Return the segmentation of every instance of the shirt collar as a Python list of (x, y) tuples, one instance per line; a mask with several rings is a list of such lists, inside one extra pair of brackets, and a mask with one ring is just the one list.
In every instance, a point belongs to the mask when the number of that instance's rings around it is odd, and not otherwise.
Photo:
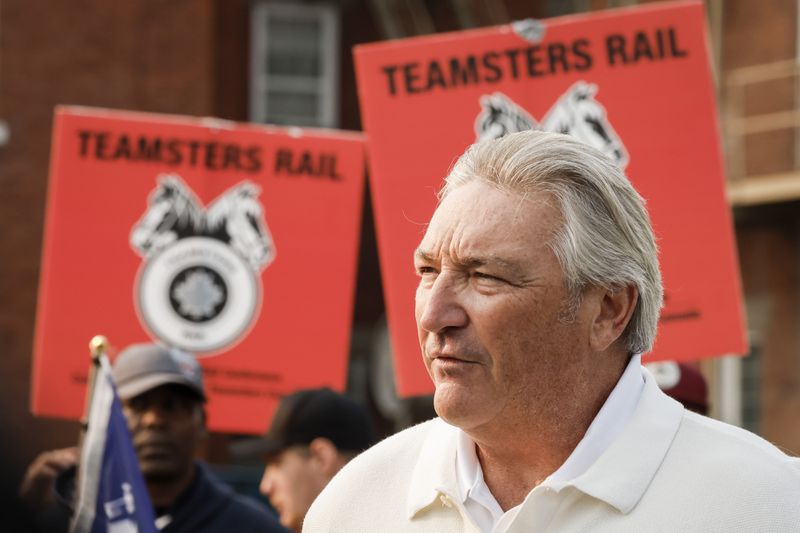
[(475, 443), (462, 431), (458, 431), (456, 441), (456, 470), (460, 499), (463, 501), (470, 497), (470, 493), (483, 481), (482, 471), (481, 471), (475, 450)]
[(582, 474), (602, 455), (620, 434), (635, 410), (644, 387), (644, 380), (641, 370), (641, 356), (637, 354), (632, 357), (619, 380), (590, 425), (580, 442), (562, 465), (542, 483), (557, 491)]
[[(674, 438), (683, 415), (683, 407), (676, 401), (668, 397), (658, 388), (652, 375), (637, 362), (636, 368), (644, 381), (638, 402), (618, 435), (586, 470), (568, 483), (582, 492), (605, 502), (626, 514), (632, 510), (641, 498), (661, 464)], [(463, 500), (467, 493), (462, 487), (457, 472), (457, 453), (460, 430), (439, 419), (435, 419), (425, 439), (411, 479), (407, 501), (407, 516), (411, 518), (424, 508), (436, 503), (442, 494)], [(476, 478), (465, 478), (467, 489), (471, 488)], [(629, 364), (623, 377), (633, 365)]]
[[(563, 464), (541, 484), (559, 491), (580, 475), (587, 471), (619, 435), (635, 410), (644, 387), (644, 380), (641, 370), (641, 356), (637, 354), (631, 357), (622, 375), (578, 444)], [(457, 439), (456, 470), (461, 501), (465, 503), (472, 502), (486, 509), (496, 522), (504, 513), (485, 483), (473, 441), (464, 432), (459, 430)]]
[(406, 502), (406, 513), (409, 518), (413, 518), (417, 513), (433, 504), (438, 504), (440, 495), (445, 495), (451, 498), (455, 498), (458, 488), (456, 476), (456, 456), (458, 429), (437, 418), (431, 421), (431, 427), (424, 439), (417, 462), (414, 468), (409, 486), (409, 490)]
[(682, 405), (662, 392), (647, 369), (641, 366), (640, 370), (645, 382), (639, 402), (629, 421), (617, 438), (589, 469), (570, 483), (579, 490), (605, 502), (626, 514), (634, 508), (645, 492), (662, 463), (678, 430), (683, 417), (684, 410)]
[(460, 499), (463, 503), (470, 499), (481, 505), (489, 511), (496, 521), (504, 513), (489, 489), (485, 482), (476, 452), (474, 443), (465, 432), (457, 429), (456, 470)]

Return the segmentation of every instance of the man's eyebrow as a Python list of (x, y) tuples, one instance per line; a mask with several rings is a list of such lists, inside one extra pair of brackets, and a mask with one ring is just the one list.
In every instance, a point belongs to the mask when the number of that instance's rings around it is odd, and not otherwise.
[(418, 247), (414, 252), (414, 259), (419, 260), (426, 262), (434, 262), (435, 260), (434, 255), (430, 252), (424, 250)]
[(474, 268), (486, 266), (496, 266), (501, 268), (513, 270), (515, 271), (519, 269), (518, 265), (497, 256), (465, 256), (457, 259), (457, 263), (466, 268)]
[[(457, 258), (453, 262), (464, 268), (476, 268), (484, 266), (495, 266), (517, 272), (521, 269), (516, 263), (508, 261), (497, 256), (466, 256)], [(425, 262), (436, 262), (437, 260), (434, 254), (423, 249), (417, 248), (414, 253), (415, 259)]]

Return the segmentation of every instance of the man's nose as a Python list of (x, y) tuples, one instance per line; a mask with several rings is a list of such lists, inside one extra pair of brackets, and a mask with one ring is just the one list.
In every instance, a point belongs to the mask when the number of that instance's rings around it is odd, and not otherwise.
[(421, 328), (432, 333), (438, 333), (448, 328), (456, 328), (465, 326), (468, 322), (468, 316), (462, 304), (463, 292), (459, 289), (457, 275), (446, 273), (440, 273), (432, 285), (427, 287), (422, 284), (418, 288), (416, 299), (418, 323)]
[(259, 491), (262, 495), (266, 496), (270, 496), (273, 489), (273, 483), (271, 477), (266, 469), (265, 469), (260, 482), (259, 487)]

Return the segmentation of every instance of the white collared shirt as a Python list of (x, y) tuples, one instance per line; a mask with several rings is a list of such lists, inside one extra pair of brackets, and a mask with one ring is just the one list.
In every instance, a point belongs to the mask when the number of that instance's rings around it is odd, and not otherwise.
[[(638, 403), (644, 387), (644, 380), (641, 368), (641, 355), (635, 355), (631, 359), (619, 380), (587, 430), (584, 436), (564, 463), (539, 485), (558, 492), (576, 478), (588, 470), (618, 436), (632, 415)], [(513, 507), (504, 513), (486, 484), (473, 442), (462, 430), (457, 430), (456, 471), (458, 485), (466, 511), (481, 531), (497, 533), (504, 531), (513, 520), (519, 510), (520, 506)]]
[[(589, 468), (559, 492), (539, 485), (525, 497), (510, 525), (504, 526), (504, 533), (637, 533), (653, 531), (695, 533), (749, 533), (753, 531), (797, 533), (800, 520), (800, 459), (789, 457), (766, 441), (743, 430), (686, 411), (681, 404), (664, 394), (646, 369), (640, 369), (645, 383), (636, 407), (621, 432)], [(423, 533), (482, 533), (465, 509), (456, 470), (459, 429), (436, 418), (393, 435), (349, 462), (330, 482), (315, 501), (305, 519), (304, 533), (391, 531)]]

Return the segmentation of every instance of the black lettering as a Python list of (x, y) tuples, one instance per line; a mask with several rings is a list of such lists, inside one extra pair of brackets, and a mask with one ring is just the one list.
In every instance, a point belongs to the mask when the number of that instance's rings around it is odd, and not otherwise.
[(240, 158), (240, 151), (238, 146), (234, 145), (224, 145), (223, 149), (222, 166), (221, 164), (222, 169), (226, 169), (231, 168), (241, 169)]
[(81, 157), (85, 157), (88, 151), (89, 138), (93, 135), (90, 131), (81, 130), (77, 132), (80, 139), (80, 146), (79, 153)]
[(202, 165), (211, 170), (233, 169), (256, 173), (262, 168), (261, 155), (261, 147), (251, 146), (246, 149), (238, 145), (157, 137), (148, 137), (144, 135), (116, 134), (86, 130), (78, 130), (78, 153), (81, 158), (92, 157), (98, 160), (108, 161), (119, 160), (157, 162), (168, 165), (189, 164), (193, 166)]
[[(224, 369), (223, 372), (225, 376), (236, 379), (246, 379), (270, 382), (281, 381), (281, 377), (279, 374), (267, 372), (254, 372), (249, 370), (233, 369)], [(204, 374), (208, 374), (207, 373), (204, 368)]]
[(294, 172), (298, 174), (302, 173), (305, 174), (314, 175), (314, 167), (312, 157), (310, 152), (304, 151), (300, 157), (300, 159), (297, 167)]
[(112, 157), (114, 159), (124, 158), (125, 159), (131, 159), (131, 148), (129, 139), (127, 135), (121, 135), (117, 141), (116, 148)]
[(592, 65), (592, 57), (588, 50), (589, 46), (589, 41), (586, 39), (577, 39), (572, 44), (572, 52), (576, 57), (576, 61), (572, 64), (576, 71), (584, 71), (590, 69)]
[(405, 65), (402, 67), (406, 91), (409, 94), (413, 94), (422, 92), (422, 88), (414, 85), (419, 81), (419, 75), (415, 72), (419, 67), (419, 63), (411, 63)]
[(648, 38), (646, 32), (637, 32), (634, 37), (633, 56), (633, 61), (638, 62), (642, 57), (646, 57), (651, 60), (654, 59)]
[(664, 313), (660, 316), (659, 321), (666, 322), (673, 321), (692, 320), (696, 320), (701, 318), (702, 314), (699, 310), (691, 309), (683, 312)]
[(200, 143), (196, 141), (189, 141), (188, 144), (190, 151), (189, 158), (189, 162), (190, 166), (197, 166), (197, 159), (198, 151), (200, 147)]
[(663, 59), (665, 56), (664, 32), (661, 28), (656, 31), (656, 57), (659, 59)]
[(166, 147), (168, 154), (164, 161), (165, 164), (174, 165), (181, 164), (183, 160), (183, 156), (182, 152), (181, 147), (183, 143), (177, 139), (171, 139), (166, 142)]
[(388, 66), (384, 66), (381, 70), (386, 74), (387, 78), (389, 94), (392, 96), (395, 96), (397, 90), (395, 80), (395, 73), (397, 70), (397, 66), (393, 65)]
[(547, 46), (547, 51), (549, 67), (549, 73), (555, 73), (562, 72), (566, 73), (570, 71), (570, 66), (567, 60), (567, 49), (565, 45), (561, 43), (553, 43)]
[(475, 56), (470, 55), (465, 58), (465, 65), (462, 65), (457, 58), (452, 58), (450, 61), (450, 67), (451, 81), (453, 86), (474, 84), (478, 83), (478, 76), (477, 61)]
[(215, 143), (205, 143), (205, 155), (204, 159), (205, 167), (212, 170), (219, 170), (218, 162), (219, 144)]
[(152, 161), (159, 161), (161, 157), (162, 142), (160, 138), (156, 137), (149, 141), (147, 137), (142, 136), (138, 138), (137, 149), (137, 158), (141, 160)]
[(335, 154), (321, 154), (320, 159), (320, 175), (328, 177), (339, 182), (342, 178), (338, 173), (336, 168), (337, 164), (337, 158)]
[(438, 62), (434, 61), (431, 61), (428, 67), (427, 88), (425, 89), (430, 90), (437, 85), (443, 89), (447, 89), (447, 85), (444, 76), (444, 74)]
[(688, 54), (688, 50), (681, 50), (677, 42), (677, 37), (675, 28), (671, 27), (668, 30), (669, 41), (670, 45), (670, 52), (671, 56), (677, 58), (682, 57), (686, 57)]
[(627, 64), (627, 59), (625, 49), (625, 36), (617, 34), (613, 34), (606, 37), (606, 45), (608, 64), (614, 66), (619, 58), (622, 64)]
[(490, 83), (496, 83), (502, 79), (502, 71), (496, 62), (499, 58), (499, 54), (496, 52), (490, 51), (483, 56), (482, 61), (484, 67), (487, 71), (491, 71), (491, 74), (484, 75), (484, 81)]
[(95, 158), (99, 160), (104, 160), (109, 158), (105, 152), (107, 145), (106, 143), (108, 139), (109, 135), (108, 133), (96, 133), (95, 136)]
[(245, 150), (245, 155), (247, 160), (247, 164), (242, 168), (246, 171), (251, 172), (258, 172), (262, 166), (260, 156), (261, 150), (258, 146), (254, 146)]
[(546, 74), (538, 68), (541, 62), (541, 57), (539, 57), (541, 49), (538, 45), (534, 45), (526, 49), (527, 63), (527, 72), (530, 77), (537, 77)]
[(216, 394), (231, 396), (231, 395), (240, 396), (252, 397), (267, 396), (271, 394), (266, 390), (263, 394), (259, 391), (255, 389), (240, 388), (228, 387), (224, 387), (215, 385), (211, 388)]
[(284, 149), (279, 149), (276, 154), (275, 167), (274, 167), (276, 175), (284, 171), (287, 173), (292, 174), (293, 173), (291, 168), (293, 156), (293, 154), (290, 150)]
[(511, 70), (511, 74), (513, 79), (518, 79), (518, 67), (517, 69), (516, 59), (520, 51), (519, 49), (511, 49), (504, 52), (507, 57), (508, 57)]

